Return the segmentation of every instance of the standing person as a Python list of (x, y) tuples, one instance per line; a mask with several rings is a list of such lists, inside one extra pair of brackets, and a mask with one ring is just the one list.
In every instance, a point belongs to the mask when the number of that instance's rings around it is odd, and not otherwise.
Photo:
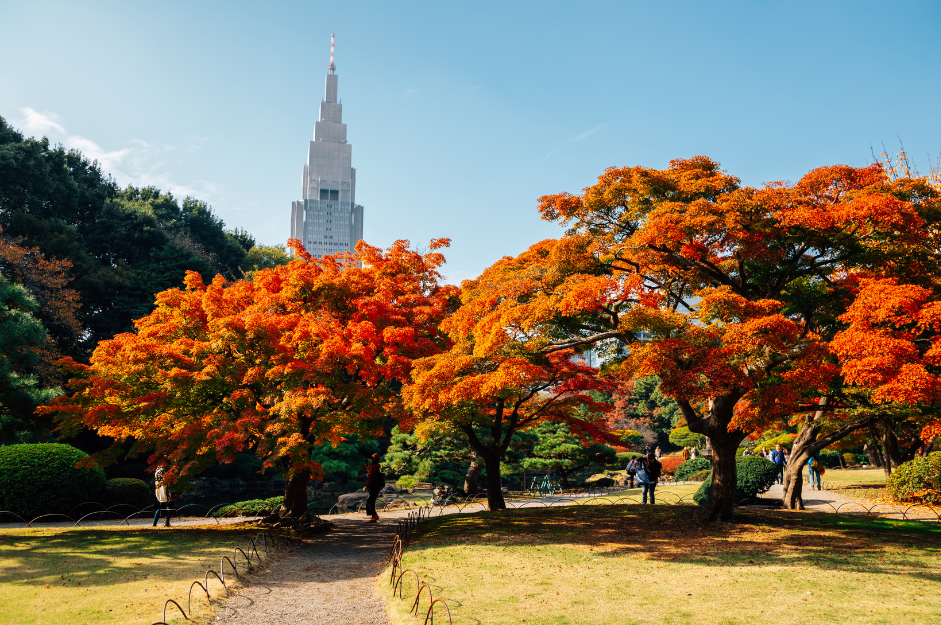
[(821, 467), (819, 460), (819, 452), (808, 459), (807, 463), (808, 475), (808, 480), (812, 490), (814, 489), (814, 485), (816, 481), (816, 490), (821, 490), (821, 475), (819, 470)]
[(689, 460), (690, 458), (690, 454), (689, 447), (684, 447), (682, 453), (682, 457), (684, 461)]
[(642, 490), (642, 503), (647, 505), (648, 492), (651, 506), (655, 504), (655, 488), (662, 471), (662, 465), (656, 458), (654, 453), (650, 452), (643, 461), (643, 466), (637, 471), (637, 478)]
[(155, 495), (158, 502), (153, 521), (153, 527), (156, 527), (161, 511), (167, 510), (166, 517), (165, 526), (170, 528), (170, 520), (168, 508), (168, 501), (169, 499), (163, 478), (164, 468), (159, 466), (155, 473), (154, 488), (155, 486)]
[(628, 488), (633, 489), (635, 486), (635, 476), (641, 465), (638, 458), (631, 459), (626, 467), (627, 482)]
[(697, 458), (697, 447), (693, 446), (690, 451), (690, 458), (693, 459)]
[(783, 484), (783, 480), (784, 468), (786, 463), (786, 459), (782, 449), (782, 444), (776, 444), (775, 450), (771, 452), (771, 456), (770, 459), (777, 467), (778, 472), (777, 483)]
[(366, 501), (366, 513), (372, 517), (366, 522), (375, 522), (379, 520), (379, 516), (376, 512), (375, 504), (378, 496), (385, 484), (384, 476), (380, 470), (379, 461), (380, 456), (377, 452), (371, 455), (371, 461), (367, 466), (367, 483), (363, 490), (368, 491), (369, 495)]
[(662, 456), (662, 454), (661, 449), (658, 445), (655, 450), (655, 457), (658, 461)]

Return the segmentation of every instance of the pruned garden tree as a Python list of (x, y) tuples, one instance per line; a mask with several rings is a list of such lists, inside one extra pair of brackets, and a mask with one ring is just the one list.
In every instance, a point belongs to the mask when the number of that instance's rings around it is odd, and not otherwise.
[(571, 488), (571, 476), (588, 469), (600, 471), (617, 460), (617, 454), (613, 447), (589, 437), (575, 435), (567, 422), (544, 421), (530, 431), (535, 435), (532, 448), (520, 465), (528, 471), (545, 471), (558, 475), (561, 488)]
[[(437, 269), (445, 260), (438, 251), (420, 255), (401, 240), (384, 251), (360, 242), (355, 253), (315, 259), (295, 240), (290, 241), (297, 258), (286, 265), (258, 270), (251, 281), (228, 282), (219, 275), (207, 286), (197, 273), (188, 273), (184, 288), (159, 292), (154, 312), (136, 321), (136, 331), (99, 343), (88, 367), (67, 359), (63, 364), (72, 376), (70, 396), (60, 398), (44, 409), (55, 414), (66, 432), (85, 426), (121, 442), (133, 438), (132, 454), (148, 452), (151, 466), (166, 464), (165, 480), (173, 485), (215, 463), (232, 461), (238, 452), (248, 450), (289, 477), (279, 516), (295, 519), (306, 515), (306, 483), (320, 468), (311, 458), (313, 448), (355, 434), (365, 438), (377, 436), (388, 413), (396, 411), (398, 387), (408, 379), (413, 359), (439, 353), (446, 345), (437, 325), (456, 303), (456, 288), (440, 284)], [(432, 250), (447, 244), (447, 240), (432, 241)]]
[(552, 338), (541, 334), (541, 329), (551, 328), (542, 322), (543, 317), (555, 314), (550, 310), (527, 308), (526, 303), (544, 278), (552, 284), (556, 277), (541, 275), (539, 271), (527, 272), (531, 256), (525, 254), (515, 258), (505, 257), (487, 269), (479, 278), (462, 282), (460, 308), (441, 323), (441, 329), (452, 341), (449, 351), (415, 361), (411, 383), (403, 388), (403, 398), (413, 416), (409, 423), (420, 435), (454, 428), (464, 433), (486, 470), (488, 506), (490, 510), (505, 509), (501, 477), (501, 464), (516, 432), (546, 420), (565, 421), (577, 433), (583, 432), (594, 438), (617, 440), (607, 430), (600, 413), (608, 405), (597, 402), (588, 391), (612, 388), (610, 382), (597, 376), (597, 370), (576, 359), (573, 350), (556, 350), (548, 354), (544, 348)]
[[(933, 192), (918, 180), (889, 180), (879, 163), (865, 168), (833, 166), (813, 170), (796, 183), (770, 183), (761, 188), (743, 187), (706, 157), (672, 161), (668, 169), (610, 168), (579, 196), (563, 193), (539, 199), (543, 218), (571, 225), (567, 238), (587, 240), (585, 251), (594, 261), (555, 263), (561, 292), (603, 288), (602, 296), (568, 308), (556, 323), (560, 335), (549, 350), (614, 341), (608, 367), (627, 377), (659, 375), (663, 394), (675, 398), (691, 431), (707, 436), (713, 452), (712, 495), (699, 512), (702, 520), (731, 519), (735, 495), (735, 452), (745, 436), (778, 423), (826, 393), (839, 370), (828, 346), (840, 325), (837, 319), (852, 301), (860, 272), (879, 272), (909, 257), (937, 212)], [(532, 298), (550, 301), (559, 293), (534, 293)]]

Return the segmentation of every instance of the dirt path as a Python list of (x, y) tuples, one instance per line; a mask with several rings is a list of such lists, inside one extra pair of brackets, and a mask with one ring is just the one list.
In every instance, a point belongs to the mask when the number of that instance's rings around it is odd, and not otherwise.
[(216, 624), (235, 625), (286, 625), (290, 624), (335, 625), (388, 625), (383, 600), (375, 594), (374, 580), (383, 568), (392, 542), (397, 520), (408, 512), (387, 513), (379, 523), (366, 523), (366, 515), (346, 515), (330, 517), (337, 529), (305, 540), (301, 548), (281, 560), (271, 569), (260, 574), (244, 589), (221, 609), (215, 620)]

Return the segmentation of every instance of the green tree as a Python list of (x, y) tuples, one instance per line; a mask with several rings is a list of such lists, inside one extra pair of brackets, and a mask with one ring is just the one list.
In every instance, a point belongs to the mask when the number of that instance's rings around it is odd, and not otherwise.
[(337, 480), (342, 483), (366, 476), (365, 466), (368, 456), (379, 451), (378, 441), (372, 440), (360, 440), (356, 435), (350, 435), (347, 440), (340, 442), (336, 445), (324, 444), (315, 446), (310, 458), (324, 469), (324, 481)]
[(44, 345), (47, 338), (46, 332), (41, 323), (34, 315), (37, 306), (24, 287), (12, 283), (0, 275), (0, 443), (7, 444), (15, 441), (18, 433), (35, 431), (36, 427), (31, 417), (35, 406), (51, 399), (60, 393), (59, 389), (41, 388), (37, 376), (28, 372), (40, 361), (36, 349)]
[(616, 452), (612, 447), (588, 438), (576, 436), (567, 423), (546, 421), (526, 432), (534, 435), (536, 441), (528, 455), (521, 463), (526, 470), (542, 471), (547, 470), (558, 474), (562, 488), (570, 488), (569, 477), (587, 469), (603, 470), (605, 466), (614, 463), (617, 459)]

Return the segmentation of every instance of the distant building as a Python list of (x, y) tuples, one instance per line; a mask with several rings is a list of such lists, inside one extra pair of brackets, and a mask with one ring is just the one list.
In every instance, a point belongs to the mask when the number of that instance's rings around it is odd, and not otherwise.
[(301, 201), (292, 202), (291, 215), (291, 237), (301, 241), (309, 253), (316, 257), (353, 250), (363, 234), (363, 207), (355, 203), (355, 170), (351, 165), (352, 146), (347, 141), (347, 126), (342, 121), (342, 105), (338, 99), (338, 77), (335, 73), (334, 52), (334, 38), (331, 34), (331, 50), (329, 70), (326, 79), (324, 100), (320, 103), (319, 120), (315, 124), (313, 139), (309, 144), (307, 161), (303, 168)]

